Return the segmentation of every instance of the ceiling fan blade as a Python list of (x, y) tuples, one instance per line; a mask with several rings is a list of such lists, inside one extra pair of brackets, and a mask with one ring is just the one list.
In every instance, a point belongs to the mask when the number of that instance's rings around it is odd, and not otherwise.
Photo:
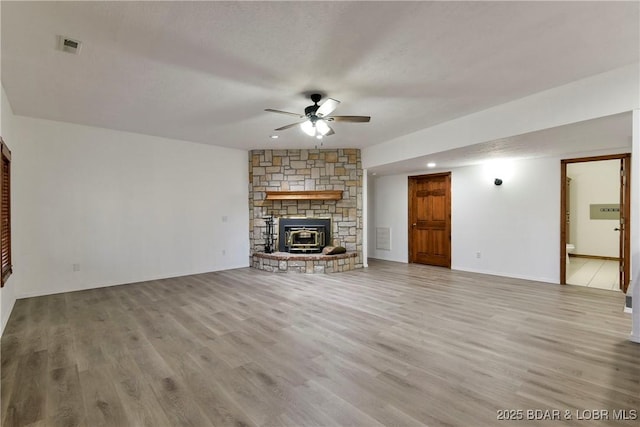
[(316, 112), (317, 117), (323, 117), (328, 115), (336, 109), (340, 102), (334, 99), (330, 98), (328, 98), (321, 104)]
[(271, 109), (265, 109), (265, 111), (270, 112), (281, 114), (284, 114), (301, 118), (305, 116), (302, 115), (297, 113), (288, 112), (279, 110)]
[(370, 116), (328, 116), (330, 117), (325, 117), (326, 120), (340, 122), (369, 122), (371, 118)]
[(298, 122), (291, 124), (275, 129), (273, 130), (278, 131), (285, 130), (299, 125), (302, 123), (306, 122), (308, 120), (304, 120), (300, 122)]
[(329, 126), (328, 125), (329, 129), (329, 133), (328, 131), (324, 136), (329, 136), (335, 134), (334, 130)]

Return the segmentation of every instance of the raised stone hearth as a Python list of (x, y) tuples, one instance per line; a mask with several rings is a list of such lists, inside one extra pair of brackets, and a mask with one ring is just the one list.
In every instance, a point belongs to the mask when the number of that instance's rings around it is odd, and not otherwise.
[(293, 254), (285, 252), (276, 252), (271, 254), (261, 253), (254, 253), (252, 257), (252, 267), (266, 271), (280, 273), (325, 273), (342, 272), (352, 270), (356, 268), (357, 253), (354, 252), (334, 255), (312, 254)]

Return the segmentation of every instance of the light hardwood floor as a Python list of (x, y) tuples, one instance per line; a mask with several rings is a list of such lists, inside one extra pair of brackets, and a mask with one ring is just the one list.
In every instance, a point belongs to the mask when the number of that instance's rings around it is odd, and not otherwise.
[(571, 411), (572, 420), (539, 422), (521, 420), (513, 425), (635, 425), (637, 421), (578, 421), (575, 410), (640, 410), (640, 346), (627, 341), (631, 319), (622, 312), (624, 295), (603, 290), (549, 284), (452, 271), (442, 268), (373, 261), (369, 269), (330, 275), (272, 274), (249, 268), (20, 300), (16, 304), (2, 339), (1, 404), (3, 426), (239, 426), (487, 426), (512, 424), (497, 420), (497, 410), (559, 409)]

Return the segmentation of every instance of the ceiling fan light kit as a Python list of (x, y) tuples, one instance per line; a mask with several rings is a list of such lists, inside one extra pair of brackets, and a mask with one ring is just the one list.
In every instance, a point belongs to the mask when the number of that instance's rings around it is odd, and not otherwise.
[(310, 121), (306, 121), (302, 123), (301, 122), (300, 127), (307, 135), (311, 136), (315, 136), (316, 132), (316, 129), (314, 124)]
[(309, 97), (314, 104), (305, 108), (304, 115), (295, 113), (272, 109), (265, 109), (265, 111), (270, 112), (298, 117), (305, 120), (288, 125), (275, 129), (275, 131), (285, 130), (299, 125), (303, 132), (310, 136), (320, 139), (325, 136), (333, 135), (335, 132), (328, 123), (333, 121), (359, 123), (370, 122), (370, 116), (332, 116), (331, 114), (341, 102), (331, 98), (327, 98), (322, 104), (318, 104), (322, 97), (320, 94), (313, 94)]
[(314, 136), (320, 139), (324, 136), (333, 133), (331, 127), (327, 124), (325, 120), (316, 117), (312, 117), (308, 120), (307, 120), (300, 124), (301, 129), (308, 135), (313, 137)]

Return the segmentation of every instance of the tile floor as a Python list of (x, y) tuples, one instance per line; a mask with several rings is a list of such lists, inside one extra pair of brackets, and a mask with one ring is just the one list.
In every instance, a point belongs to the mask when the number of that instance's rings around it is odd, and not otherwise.
[(619, 275), (618, 271), (619, 265), (618, 261), (582, 258), (571, 257), (566, 270), (566, 282), (567, 284), (584, 286), (603, 289), (619, 291)]

